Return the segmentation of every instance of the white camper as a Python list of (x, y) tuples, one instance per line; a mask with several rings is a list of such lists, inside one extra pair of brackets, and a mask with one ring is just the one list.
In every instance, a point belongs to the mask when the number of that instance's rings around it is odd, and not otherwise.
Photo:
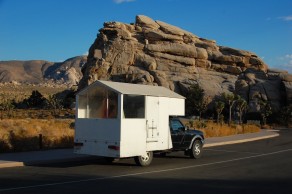
[(173, 145), (169, 125), (169, 117), (172, 115), (184, 115), (185, 109), (185, 98), (182, 96), (164, 87), (123, 83), (107, 81), (96, 81), (78, 93), (76, 97), (76, 113), (74, 149), (74, 153), (101, 156), (111, 159), (117, 158), (136, 157), (135, 161), (139, 164), (143, 166), (149, 165), (153, 156), (153, 151), (159, 151), (171, 149)]

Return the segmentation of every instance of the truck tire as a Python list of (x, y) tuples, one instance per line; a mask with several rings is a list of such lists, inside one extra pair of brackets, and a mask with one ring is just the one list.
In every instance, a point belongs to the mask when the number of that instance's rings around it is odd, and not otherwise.
[(151, 164), (153, 157), (153, 152), (150, 151), (145, 154), (147, 154), (146, 158), (145, 156), (138, 156), (134, 158), (135, 161), (137, 165), (142, 166), (142, 167), (149, 166)]
[(202, 146), (202, 142), (199, 140), (195, 140), (193, 143), (192, 148), (190, 150), (190, 157), (196, 159), (200, 158), (202, 155), (203, 151)]

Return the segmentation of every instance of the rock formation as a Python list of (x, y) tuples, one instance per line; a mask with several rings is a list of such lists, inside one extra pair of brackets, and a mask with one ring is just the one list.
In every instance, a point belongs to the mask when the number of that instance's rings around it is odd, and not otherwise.
[(188, 91), (188, 87), (192, 84), (197, 83), (204, 89), (206, 94), (213, 97), (219, 95), (223, 92), (235, 92), (245, 98), (249, 103), (253, 103), (258, 98), (270, 101), (274, 109), (279, 110), (281, 106), (286, 103), (291, 103), (292, 89), (292, 76), (285, 71), (269, 69), (266, 63), (255, 54), (251, 52), (217, 45), (215, 41), (202, 38), (180, 28), (161, 21), (155, 21), (146, 16), (138, 15), (134, 24), (128, 24), (117, 22), (106, 22), (89, 50), (87, 61), (82, 70), (83, 76), (79, 84), (79, 90), (96, 80), (110, 80), (115, 81), (163, 86), (179, 93), (184, 94)]
[(65, 60), (66, 61), (60, 63), (56, 63), (45, 70), (44, 74), (44, 78), (47, 79), (51, 79), (57, 82), (63, 83), (71, 85), (75, 85), (78, 84), (82, 76), (81, 70), (82, 66), (86, 63), (86, 57), (84, 56), (77, 56), (79, 57), (75, 57)]

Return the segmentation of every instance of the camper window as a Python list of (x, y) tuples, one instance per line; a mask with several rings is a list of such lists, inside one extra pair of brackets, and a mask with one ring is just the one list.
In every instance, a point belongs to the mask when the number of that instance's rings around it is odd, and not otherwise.
[(124, 117), (127, 118), (145, 118), (145, 96), (137, 95), (124, 95), (123, 99), (123, 103)]
[(118, 110), (118, 97), (117, 93), (111, 91), (101, 87), (95, 87), (97, 88), (92, 88), (86, 92), (86, 94), (81, 96), (80, 94), (79, 98), (78, 117), (81, 118), (100, 118), (104, 119), (109, 118), (117, 118)]

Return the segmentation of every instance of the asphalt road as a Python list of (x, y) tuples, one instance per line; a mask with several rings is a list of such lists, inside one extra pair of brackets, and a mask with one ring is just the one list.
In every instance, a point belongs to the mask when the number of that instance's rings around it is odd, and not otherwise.
[(94, 161), (87, 161), (75, 163), (66, 163), (50, 165), (8, 168), (0, 169), (0, 193), (69, 193), (133, 193), (137, 194), (146, 193), (150, 194), (157, 193), (212, 193), (272, 193), (292, 193), (292, 130), (282, 130), (279, 137), (252, 142), (218, 147), (206, 148), (203, 157), (197, 160), (190, 159), (181, 153), (173, 153), (165, 157), (156, 156), (153, 161), (150, 167), (143, 168), (135, 165), (133, 159), (127, 159), (116, 162), (110, 165), (106, 164), (103, 160), (98, 158)]

